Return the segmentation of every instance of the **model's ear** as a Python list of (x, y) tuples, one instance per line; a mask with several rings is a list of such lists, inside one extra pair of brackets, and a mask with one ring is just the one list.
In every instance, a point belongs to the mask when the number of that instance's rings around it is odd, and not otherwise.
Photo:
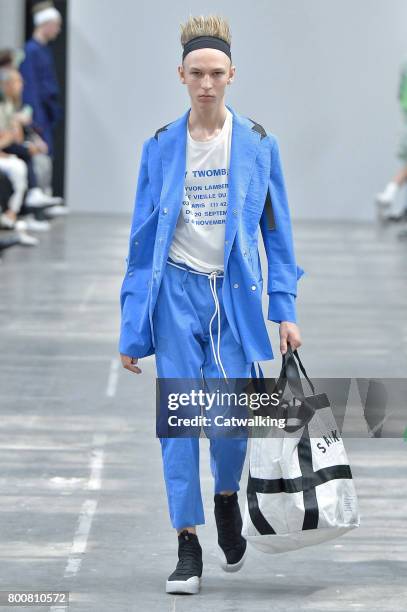
[(181, 82), (184, 84), (185, 84), (185, 81), (183, 68), (180, 64), (180, 66), (178, 66), (177, 70), (180, 77)]

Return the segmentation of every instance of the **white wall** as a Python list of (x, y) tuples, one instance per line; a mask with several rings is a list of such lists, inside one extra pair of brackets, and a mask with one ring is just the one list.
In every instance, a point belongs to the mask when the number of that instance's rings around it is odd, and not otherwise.
[(158, 128), (180, 116), (189, 106), (188, 90), (179, 82), (177, 71), (181, 56), (178, 25), (190, 15), (213, 12), (224, 15), (229, 19), (232, 31), (232, 57), (237, 70), (226, 100), (239, 112), (256, 120), (279, 137), (292, 215), (297, 218), (373, 218), (372, 197), (400, 164), (395, 155), (402, 123), (397, 101), (398, 73), (400, 62), (407, 53), (406, 35), (407, 7), (405, 0), (357, 0), (257, 0), (248, 4), (242, 0), (209, 2), (158, 1), (149, 3), (120, 0), (113, 9), (110, 0), (70, 0), (68, 155), (68, 200), (73, 210), (100, 212), (128, 212), (132, 210), (142, 141)]
[(0, 49), (7, 48), (13, 48), (22, 47), (24, 42), (24, 20), (25, 12), (24, 0), (0, 0)]

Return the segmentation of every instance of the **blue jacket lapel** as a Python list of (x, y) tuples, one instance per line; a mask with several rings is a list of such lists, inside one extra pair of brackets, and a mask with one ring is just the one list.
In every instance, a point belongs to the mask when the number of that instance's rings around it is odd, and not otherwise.
[(158, 137), (158, 145), (162, 161), (163, 179), (160, 203), (160, 208), (164, 207), (168, 209), (168, 222), (171, 228), (176, 225), (182, 203), (186, 166), (186, 152), (187, 120), (190, 108), (183, 115), (168, 126)]
[(252, 129), (252, 123), (246, 118), (236, 113), (231, 106), (226, 105), (233, 114), (233, 122), (231, 146), (229, 180), (228, 205), (227, 209), (225, 233), (225, 244), (224, 267), (225, 271), (227, 270), (228, 260), (233, 243), (237, 228), (255, 164), (257, 154), (260, 143), (260, 138), (259, 133)]
[[(230, 105), (226, 105), (233, 115), (230, 161), (228, 206), (226, 218), (225, 237), (225, 255), (224, 264), (226, 269), (238, 222), (248, 189), (261, 139), (258, 132), (252, 129), (252, 122), (246, 118), (238, 114)], [(186, 165), (187, 123), (190, 107), (182, 116), (169, 125), (158, 137), (158, 145), (162, 161), (163, 175), (163, 181), (160, 202), (160, 207), (168, 210), (168, 216), (169, 236), (172, 237), (182, 204)]]

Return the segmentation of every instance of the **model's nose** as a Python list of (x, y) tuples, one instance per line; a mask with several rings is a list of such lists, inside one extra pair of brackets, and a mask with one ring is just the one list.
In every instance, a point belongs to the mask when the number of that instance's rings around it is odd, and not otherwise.
[(211, 83), (210, 76), (208, 75), (204, 77), (203, 82), (203, 88), (206, 89), (210, 88), (211, 87)]

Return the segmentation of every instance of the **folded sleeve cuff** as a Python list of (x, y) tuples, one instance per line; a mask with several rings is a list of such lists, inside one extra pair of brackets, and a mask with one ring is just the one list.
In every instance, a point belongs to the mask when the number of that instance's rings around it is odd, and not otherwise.
[(285, 292), (297, 295), (297, 282), (305, 273), (304, 269), (295, 264), (284, 264), (278, 263), (269, 265), (268, 270), (268, 293), (277, 292)]
[(296, 312), (295, 295), (284, 292), (273, 292), (269, 294), (268, 320), (278, 323), (285, 321), (297, 323)]

